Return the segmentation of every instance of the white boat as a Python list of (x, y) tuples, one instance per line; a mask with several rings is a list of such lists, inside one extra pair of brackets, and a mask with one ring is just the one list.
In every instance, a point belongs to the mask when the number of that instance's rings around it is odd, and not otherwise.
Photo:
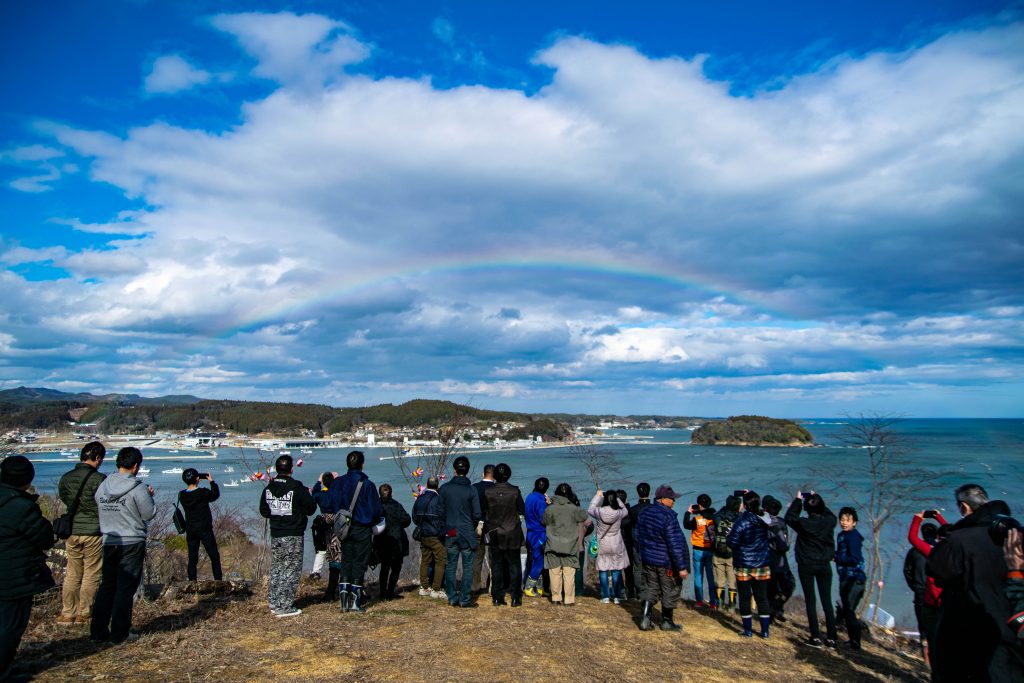
[(167, 452), (169, 453), (177, 453), (181, 452), (177, 449), (172, 449)]
[(73, 451), (66, 449), (62, 449), (59, 453), (59, 455), (71, 458), (72, 457), (79, 457), (79, 454)]
[(291, 455), (291, 451), (287, 450), (281, 450), (280, 452), (279, 450), (279, 455), (283, 456), (286, 455)]
[(231, 473), (235, 472), (235, 468), (232, 466), (228, 466), (223, 469), (224, 473)]
[(151, 471), (150, 470), (150, 469), (145, 467), (141, 467), (138, 472), (137, 475), (139, 477), (145, 477), (149, 475)]
[(184, 473), (182, 468), (179, 468), (175, 467), (177, 468), (166, 469), (168, 470), (163, 470), (162, 474), (180, 474)]
[(311, 454), (313, 453), (312, 449), (306, 448), (302, 449), (300, 449), (300, 453), (305, 454)]
[(222, 485), (225, 487), (238, 487), (239, 485), (240, 484), (236, 481), (230, 481)]

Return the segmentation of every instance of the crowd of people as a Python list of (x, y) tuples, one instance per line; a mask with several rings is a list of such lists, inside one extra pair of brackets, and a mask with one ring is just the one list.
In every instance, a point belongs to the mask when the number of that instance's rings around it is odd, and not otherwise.
[[(680, 631), (675, 609), (682, 597), (682, 582), (692, 571), (695, 608), (738, 611), (741, 637), (769, 638), (772, 624), (786, 621), (785, 606), (800, 579), (806, 610), (810, 648), (838, 647), (840, 624), (844, 625), (849, 649), (860, 650), (863, 627), (858, 614), (866, 583), (864, 544), (855, 508), (843, 507), (834, 515), (819, 492), (801, 491), (785, 509), (776, 497), (736, 489), (717, 511), (709, 494), (703, 493), (677, 517), (679, 497), (670, 484), (638, 484), (632, 505), (625, 490), (597, 490), (585, 508), (570, 485), (537, 478), (527, 496), (513, 483), (509, 464), (486, 465), (481, 480), (471, 483), (469, 458), (455, 457), (452, 477), (428, 476), (409, 513), (394, 497), (390, 484), (375, 485), (364, 472), (365, 454), (354, 450), (346, 456), (346, 474), (324, 473), (311, 489), (293, 477), (293, 458), (282, 454), (259, 500), (260, 514), (268, 519), (271, 557), (267, 601), (272, 614), (280, 619), (302, 614), (294, 602), (302, 575), (305, 531), (311, 529), (314, 549), (313, 581), (327, 577), (324, 597), (348, 613), (364, 612), (366, 576), (370, 566), (379, 566), (378, 599), (399, 599), (398, 580), (412, 540), (420, 545), (419, 594), (461, 609), (476, 608), (476, 595), (489, 592), (493, 607), (522, 606), (524, 598), (546, 598), (558, 606), (572, 607), (584, 590), (584, 571), (588, 564), (596, 571), (600, 603), (638, 600), (640, 630)], [(88, 624), (94, 642), (131, 642), (132, 607), (142, 577), (149, 523), (156, 514), (153, 489), (137, 478), (143, 454), (132, 446), (119, 450), (114, 473), (100, 473), (107, 450), (97, 441), (81, 448), (80, 462), (60, 479), (57, 492), (68, 511), (51, 526), (30, 491), (35, 469), (24, 456), (9, 456), (0, 465), (0, 561), (10, 574), (0, 589), (0, 680), (6, 680), (31, 611), (33, 595), (55, 587), (45, 559), (58, 531), (67, 557), (58, 625)], [(924, 652), (935, 681), (1024, 681), (1021, 640), (1024, 636), (1024, 536), (1004, 501), (991, 501), (982, 486), (966, 484), (955, 491), (960, 520), (950, 525), (938, 511), (922, 511), (911, 520), (904, 574), (912, 591)], [(210, 506), (221, 494), (212, 476), (190, 468), (181, 474), (186, 487), (176, 497), (175, 526), (186, 538), (189, 580), (197, 580), (200, 546), (206, 551), (215, 581), (223, 577)], [(832, 603), (833, 577), (838, 578), (839, 614)], [(791, 547), (796, 564), (796, 579), (788, 561)], [(818, 613), (819, 599), (825, 620), (822, 634)]]

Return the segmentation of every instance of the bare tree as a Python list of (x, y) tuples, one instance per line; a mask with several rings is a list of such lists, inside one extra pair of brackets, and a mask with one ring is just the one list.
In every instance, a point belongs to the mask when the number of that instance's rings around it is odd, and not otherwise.
[(421, 446), (408, 447), (404, 444), (397, 441), (391, 446), (391, 457), (398, 467), (410, 490), (414, 496), (418, 495), (420, 484), (430, 476), (446, 478), (457, 450), (461, 444), (463, 436), (472, 422), (471, 418), (460, 411), (453, 415), (451, 421), (437, 428), (434, 433), (435, 438), (433, 443)]
[[(914, 449), (912, 443), (897, 429), (902, 417), (882, 414), (862, 414), (856, 417), (848, 417), (848, 425), (838, 437), (843, 446), (861, 451), (860, 457), (852, 456), (840, 475), (833, 472), (817, 472), (844, 492), (855, 506), (862, 521), (867, 521), (871, 545), (865, 562), (867, 578), (864, 597), (858, 610), (861, 617), (871, 602), (881, 608), (884, 586), (885, 567), (890, 553), (886, 552), (882, 542), (883, 530), (889, 521), (918, 511), (924, 507), (926, 486), (940, 475), (914, 466), (910, 457)], [(861, 473), (865, 474), (869, 485), (867, 491), (850, 484), (850, 477)]]
[[(270, 465), (273, 458), (273, 452), (255, 449), (251, 452), (239, 447), (239, 460), (251, 480), (263, 483), (269, 482), (270, 474)], [(261, 518), (262, 522), (257, 554), (253, 564), (253, 582), (257, 583), (261, 580), (269, 565), (270, 537), (269, 520)]]
[(574, 440), (569, 447), (570, 454), (580, 462), (587, 471), (596, 489), (601, 489), (602, 480), (605, 484), (623, 482), (623, 476), (619, 462), (614, 452), (609, 449), (600, 447), (589, 440)]

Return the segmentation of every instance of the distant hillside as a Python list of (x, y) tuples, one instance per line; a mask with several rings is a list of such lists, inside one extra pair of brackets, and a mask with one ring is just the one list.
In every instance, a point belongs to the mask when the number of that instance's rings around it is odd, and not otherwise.
[(188, 395), (172, 395), (160, 397), (144, 397), (134, 394), (116, 394), (96, 395), (89, 393), (69, 393), (51, 389), (26, 387), (21, 387), (0, 391), (0, 402), (20, 405), (36, 403), (59, 402), (65, 402), (86, 404), (98, 402), (118, 402), (155, 405), (181, 405), (199, 402), (201, 399)]
[(701, 445), (743, 445), (766, 446), (790, 446), (813, 445), (813, 437), (807, 430), (793, 421), (759, 416), (732, 416), (723, 421), (714, 421), (706, 423), (692, 433), (690, 442)]

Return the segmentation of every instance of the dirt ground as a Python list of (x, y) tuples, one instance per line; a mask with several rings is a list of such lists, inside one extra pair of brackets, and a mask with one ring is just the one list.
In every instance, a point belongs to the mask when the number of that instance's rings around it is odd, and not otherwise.
[(701, 681), (925, 681), (928, 674), (912, 643), (885, 633), (871, 633), (862, 652), (814, 650), (802, 644), (807, 631), (793, 620), (774, 627), (770, 640), (740, 638), (737, 615), (694, 609), (691, 603), (682, 603), (675, 612), (683, 632), (638, 631), (640, 604), (604, 605), (592, 597), (583, 597), (575, 607), (556, 606), (541, 598), (525, 598), (522, 608), (494, 607), (485, 594), (474, 609), (453, 609), (443, 601), (419, 597), (412, 586), (406, 587), (402, 599), (370, 605), (364, 614), (341, 614), (336, 603), (319, 602), (322, 585), (304, 584), (300, 592), (301, 616), (280, 620), (270, 615), (263, 595), (228, 599), (192, 595), (138, 604), (134, 627), (142, 637), (134, 643), (101, 647), (90, 643), (86, 626), (58, 627), (52, 623), (56, 600), (36, 608), (15, 667), (33, 673), (39, 681), (113, 680), (146, 681), (398, 681), (451, 680), (486, 683), (554, 678), (566, 681)]

